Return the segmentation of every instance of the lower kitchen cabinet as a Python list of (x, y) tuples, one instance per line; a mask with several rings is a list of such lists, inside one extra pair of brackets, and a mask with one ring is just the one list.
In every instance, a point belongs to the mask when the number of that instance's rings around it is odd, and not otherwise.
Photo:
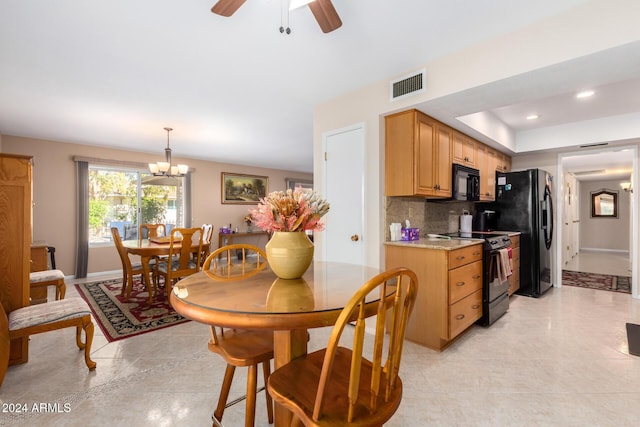
[(520, 287), (520, 235), (510, 235), (511, 242), (512, 254), (512, 275), (508, 277), (509, 283), (508, 295), (510, 296), (517, 291)]
[(482, 315), (482, 243), (453, 249), (431, 248), (412, 246), (386, 245), (386, 269), (403, 266), (409, 268), (415, 272), (418, 278), (418, 293), (414, 309), (407, 326), (406, 338), (429, 348), (440, 351), (447, 347), (451, 342), (475, 323)]

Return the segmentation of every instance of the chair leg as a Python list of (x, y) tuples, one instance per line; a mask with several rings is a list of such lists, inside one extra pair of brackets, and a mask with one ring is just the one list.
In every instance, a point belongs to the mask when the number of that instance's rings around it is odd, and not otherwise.
[(257, 382), (257, 365), (252, 365), (248, 367), (248, 372), (246, 398), (245, 423), (245, 427), (254, 427), (255, 421), (255, 414)]
[[(94, 334), (94, 326), (90, 315), (81, 318), (82, 325), (76, 327), (76, 342), (79, 348), (84, 350), (84, 354), (85, 362), (89, 370), (94, 370), (96, 367), (96, 362), (90, 359), (90, 354), (92, 342)], [(81, 339), (81, 329), (85, 330), (85, 342), (83, 343)]]
[(66, 285), (64, 281), (61, 281), (60, 285), (56, 286), (56, 290), (55, 297), (56, 300), (63, 300), (65, 296), (66, 292)]
[(270, 375), (270, 361), (265, 361), (262, 363), (263, 367), (263, 373), (265, 388), (264, 387), (266, 401), (268, 418), (269, 424), (273, 424), (273, 406), (272, 399), (268, 391), (266, 386), (268, 379)]
[(123, 266), (123, 274), (122, 285), (121, 294), (119, 295), (124, 296), (125, 294), (126, 288), (128, 284), (127, 273), (126, 267)]
[(217, 407), (214, 413), (214, 417), (219, 421), (221, 421), (225, 409), (229, 394), (231, 385), (233, 378), (235, 370), (235, 366), (227, 364), (218, 402)]

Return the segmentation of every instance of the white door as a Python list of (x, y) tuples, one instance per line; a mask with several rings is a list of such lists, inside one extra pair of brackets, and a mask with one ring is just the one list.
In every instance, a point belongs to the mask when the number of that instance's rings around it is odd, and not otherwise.
[(364, 261), (364, 177), (364, 146), (365, 142), (364, 123), (350, 127), (330, 132), (323, 135), (323, 146), (325, 154), (324, 170), (326, 199), (330, 204), (330, 209), (325, 221), (326, 226), (324, 238), (324, 260), (363, 265)]

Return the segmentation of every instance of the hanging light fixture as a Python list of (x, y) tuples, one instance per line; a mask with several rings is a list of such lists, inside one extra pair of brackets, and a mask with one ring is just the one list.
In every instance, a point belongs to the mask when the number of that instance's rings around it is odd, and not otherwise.
[(169, 143), (169, 134), (173, 129), (169, 127), (165, 127), (164, 130), (167, 131), (167, 146), (165, 149), (165, 155), (166, 161), (163, 162), (151, 163), (148, 164), (150, 172), (155, 176), (180, 177), (184, 176), (188, 172), (189, 166), (184, 164), (172, 165), (171, 156), (171, 149)]

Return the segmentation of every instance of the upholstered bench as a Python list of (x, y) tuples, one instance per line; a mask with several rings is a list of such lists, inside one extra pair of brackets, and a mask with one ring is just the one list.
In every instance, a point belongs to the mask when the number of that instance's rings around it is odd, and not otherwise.
[[(94, 328), (89, 307), (85, 301), (80, 298), (71, 298), (71, 299), (52, 301), (36, 305), (23, 307), (10, 312), (8, 318), (4, 309), (0, 303), (0, 385), (6, 371), (9, 355), (8, 343), (13, 339), (70, 327), (76, 327), (76, 343), (79, 349), (84, 349), (85, 362), (89, 370), (94, 370), (96, 366), (95, 362), (91, 360), (90, 353), (94, 332)], [(85, 342), (83, 343), (81, 337), (81, 330), (85, 330)]]
[(63, 300), (66, 292), (66, 285), (64, 281), (64, 273), (60, 270), (55, 269), (53, 270), (45, 270), (30, 273), (30, 288), (54, 286), (56, 287), (55, 294), (55, 300)]

